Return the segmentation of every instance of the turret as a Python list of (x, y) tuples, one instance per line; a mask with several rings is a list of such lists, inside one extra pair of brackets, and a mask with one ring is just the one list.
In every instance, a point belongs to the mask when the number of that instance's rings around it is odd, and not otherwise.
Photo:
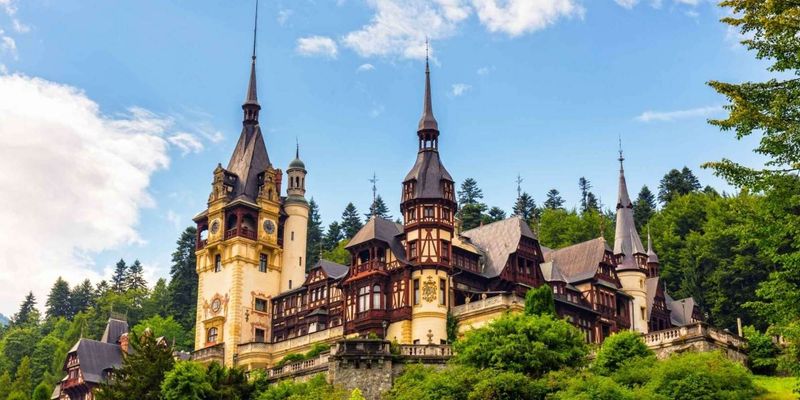
[(305, 272), (307, 237), (307, 229), (309, 214), (309, 205), (305, 198), (305, 178), (307, 173), (305, 165), (299, 156), (299, 146), (298, 144), (295, 158), (289, 165), (287, 172), (289, 182), (287, 186), (287, 196), (284, 203), (284, 210), (287, 215), (283, 230), (284, 238), (283, 268), (281, 274), (281, 292), (294, 289), (302, 285), (305, 277)]

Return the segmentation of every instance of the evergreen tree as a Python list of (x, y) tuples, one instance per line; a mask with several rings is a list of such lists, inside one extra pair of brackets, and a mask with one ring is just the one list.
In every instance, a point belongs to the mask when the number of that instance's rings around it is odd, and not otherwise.
[(338, 222), (335, 221), (330, 224), (324, 237), (323, 238), (323, 251), (330, 251), (336, 248), (340, 241), (344, 239), (344, 237), (341, 226)]
[(467, 178), (461, 185), (457, 193), (459, 205), (464, 206), (470, 204), (477, 204), (479, 200), (483, 198), (482, 190), (478, 187), (476, 179), (471, 178)]
[(367, 214), (365, 214), (366, 219), (370, 218), (374, 215), (386, 219), (391, 220), (392, 216), (389, 213), (389, 209), (380, 195), (377, 195)]
[(44, 381), (35, 387), (32, 400), (49, 400), (52, 390), (51, 385), (49, 385)]
[(549, 209), (562, 209), (565, 202), (563, 198), (560, 195), (559, 191), (555, 189), (550, 189), (546, 196), (546, 200), (544, 203), (544, 208)]
[(75, 286), (70, 293), (70, 306), (72, 314), (73, 315), (86, 310), (93, 306), (95, 299), (95, 292), (90, 281), (87, 279), (80, 284)]
[(9, 399), (17, 393), (21, 394), (25, 397), (19, 397), (22, 398), (29, 399), (33, 389), (33, 383), (31, 374), (30, 361), (29, 357), (24, 357), (17, 369), (15, 379), (12, 385), (11, 396), (10, 394)]
[(488, 223), (500, 221), (506, 219), (506, 215), (505, 211), (504, 211), (498, 207), (493, 207), (489, 210), (486, 221)]
[(112, 276), (111, 281), (111, 290), (112, 290), (118, 293), (122, 293), (127, 289), (125, 285), (126, 281), (127, 271), (128, 267), (123, 259), (120, 259), (116, 264), (115, 270)]
[(522, 192), (518, 197), (513, 208), (513, 215), (522, 217), (528, 225), (530, 225), (539, 218), (540, 214), (539, 210), (533, 198), (527, 192)]
[(128, 270), (125, 279), (125, 286), (127, 290), (132, 290), (139, 291), (147, 289), (147, 283), (143, 276), (143, 267), (138, 259), (128, 268)]
[(6, 399), (11, 392), (12, 386), (12, 382), (11, 377), (9, 371), (4, 371), (0, 376), (0, 399)]
[(129, 336), (129, 342), (132, 347), (133, 351), (124, 357), (122, 366), (114, 371), (114, 379), (101, 385), (100, 389), (96, 392), (96, 399), (101, 400), (125, 400), (129, 399), (150, 400), (159, 400), (161, 396), (161, 384), (165, 374), (173, 368), (174, 364), (172, 349), (157, 341), (152, 332), (146, 331), (140, 336), (132, 331)]
[(12, 317), (12, 326), (25, 326), (33, 324), (38, 324), (40, 315), (39, 314), (35, 307), (36, 303), (36, 299), (32, 292), (29, 292), (22, 303), (18, 312)]
[(96, 286), (94, 294), (94, 298), (96, 299), (106, 294), (111, 288), (106, 280), (101, 280)]
[(656, 213), (656, 200), (654, 195), (645, 184), (640, 191), (633, 205), (634, 217), (638, 232), (641, 232), (643, 227), (646, 226), (651, 217)]
[(194, 318), (185, 318), (188, 317), (194, 317), (194, 315), (183, 315), (172, 310), (173, 305), (172, 302), (171, 293), (164, 278), (159, 278), (148, 297), (144, 300), (142, 314), (147, 317), (152, 316), (156, 316), (166, 317), (174, 315), (177, 317), (189, 320), (194, 321)]
[(661, 180), (659, 186), (659, 193), (658, 197), (661, 202), (665, 204), (680, 196), (698, 191), (701, 187), (699, 181), (694, 175), (691, 170), (684, 166), (682, 170), (673, 169), (666, 174)]
[(462, 223), (462, 229), (465, 231), (480, 226), (481, 222), (485, 222), (485, 211), (487, 210), (487, 206), (483, 203), (470, 203), (462, 206), (458, 213)]
[(313, 197), (312, 197), (309, 203), (309, 216), (307, 230), (306, 270), (310, 269), (319, 260), (323, 238), (322, 223), (321, 217), (318, 206)]
[(194, 329), (196, 313), (198, 276), (196, 270), (196, 257), (194, 253), (196, 245), (196, 227), (190, 226), (185, 229), (176, 242), (177, 247), (172, 254), (172, 265), (170, 271), (170, 280), (168, 285), (169, 307), (170, 312), (185, 330)]
[(586, 202), (583, 212), (594, 211), (599, 212), (601, 207), (600, 201), (592, 192), (588, 192), (586, 196)]
[(360, 218), (357, 210), (353, 203), (348, 203), (348, 204), (342, 214), (341, 228), (345, 238), (349, 240), (356, 235), (356, 234), (363, 226), (362, 222)]
[(580, 196), (581, 196), (580, 209), (585, 212), (588, 208), (589, 194), (592, 186), (588, 180), (584, 177), (580, 177), (578, 182), (579, 186)]
[(46, 301), (46, 318), (55, 318), (60, 317), (71, 318), (72, 312), (69, 284), (59, 276), (52, 288)]

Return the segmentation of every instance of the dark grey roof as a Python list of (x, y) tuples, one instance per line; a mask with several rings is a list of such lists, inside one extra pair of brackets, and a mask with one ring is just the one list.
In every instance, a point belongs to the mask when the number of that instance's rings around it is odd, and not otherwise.
[(635, 259), (631, 256), (625, 256), (620, 264), (617, 265), (616, 270), (619, 271), (638, 271), (644, 273), (646, 272), (637, 264)]
[(405, 261), (405, 249), (402, 244), (400, 236), (403, 234), (403, 226), (394, 222), (377, 216), (372, 216), (367, 222), (348, 243), (346, 247), (348, 249), (371, 240), (378, 240), (388, 244), (395, 257), (402, 261)]
[(540, 264), (540, 268), (542, 272), (545, 281), (550, 282), (566, 282), (566, 280), (557, 266), (555, 266), (553, 262), (546, 262)]
[(255, 56), (253, 56), (251, 64), (250, 79), (249, 77), (248, 87), (244, 104), (247, 105), (258, 105), (257, 92), (256, 70), (255, 69), (256, 64), (256, 60)]
[(491, 278), (499, 276), (505, 266), (509, 256), (516, 251), (523, 236), (536, 240), (536, 237), (522, 218), (517, 216), (512, 217), (463, 232), (460, 235), (466, 238), (474, 245), (482, 249), (486, 256), (482, 275)]
[(102, 342), (112, 344), (118, 344), (120, 336), (125, 333), (128, 333), (129, 327), (126, 321), (113, 318), (110, 318), (101, 339)]
[(344, 277), (347, 273), (350, 267), (329, 261), (328, 260), (320, 259), (314, 266), (313, 268), (322, 268), (324, 272), (329, 278), (334, 279), (338, 279)]
[(645, 254), (640, 238), (635, 226), (633, 212), (633, 206), (629, 196), (623, 169), (622, 164), (623, 157), (620, 157), (620, 169), (618, 195), (618, 202), (616, 208), (616, 221), (614, 251), (615, 255), (624, 254), (626, 258), (632, 258), (633, 255), (638, 253)]
[(299, 143), (296, 148), (296, 156), (294, 160), (289, 164), (289, 169), (294, 169), (296, 168), (305, 170), (305, 166), (304, 162), (300, 159), (299, 154)]
[(426, 59), (426, 68), (425, 72), (426, 76), (424, 100), (423, 111), (418, 127), (418, 131), (427, 130), (438, 130), (438, 123), (435, 118), (433, 113), (432, 106), (430, 82), (430, 71), (428, 63)]
[(412, 180), (416, 180), (415, 190), (413, 194), (414, 198), (434, 199), (443, 198), (444, 194), (442, 180), (453, 182), (452, 177), (443, 165), (440, 159), (438, 151), (427, 150), (419, 151), (416, 161), (414, 165), (405, 178), (404, 182)]
[(227, 169), (230, 172), (236, 174), (238, 178), (234, 192), (234, 199), (239, 198), (243, 198), (251, 202), (255, 202), (258, 195), (258, 175), (263, 172), (271, 165), (259, 124), (245, 124), (243, 128), (239, 139), (229, 162)]
[(80, 369), (83, 375), (85, 381), (98, 384), (104, 382), (107, 376), (107, 371), (122, 365), (122, 351), (119, 345), (102, 342), (89, 339), (80, 339), (68, 353), (77, 353)]
[(654, 251), (652, 247), (652, 242), (649, 230), (649, 226), (648, 228), (647, 245), (647, 262), (648, 264), (653, 263), (659, 263), (659, 259), (657, 255)]
[(659, 277), (655, 277), (651, 278), (647, 278), (645, 287), (646, 289), (646, 301), (647, 319), (649, 322), (651, 315), (655, 298), (658, 291), (658, 287), (660, 282)]
[(673, 300), (670, 296), (666, 296), (670, 310), (671, 324), (678, 326), (682, 326), (690, 324), (692, 321), (692, 315), (695, 304), (695, 300), (691, 297), (683, 298), (685, 299)]
[(601, 237), (556, 250), (550, 250), (544, 253), (544, 258), (546, 262), (552, 262), (560, 271), (567, 282), (571, 283), (589, 279), (595, 276), (598, 266), (602, 261), (608, 247), (604, 238)]

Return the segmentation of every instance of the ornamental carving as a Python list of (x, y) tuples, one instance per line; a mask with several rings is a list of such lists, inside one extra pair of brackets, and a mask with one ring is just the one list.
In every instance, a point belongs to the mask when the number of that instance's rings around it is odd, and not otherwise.
[(207, 319), (211, 316), (216, 316), (220, 314), (227, 315), (227, 310), (229, 299), (228, 293), (223, 296), (217, 293), (218, 294), (213, 295), (210, 302), (208, 299), (204, 300), (203, 308), (204, 310), (204, 318)]
[(422, 295), (423, 299), (427, 302), (433, 302), (436, 300), (437, 292), (437, 285), (432, 277), (428, 276), (427, 281), (423, 282), (422, 291)]

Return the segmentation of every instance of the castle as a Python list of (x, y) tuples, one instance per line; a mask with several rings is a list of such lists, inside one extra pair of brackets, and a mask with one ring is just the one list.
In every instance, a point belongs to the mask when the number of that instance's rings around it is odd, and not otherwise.
[(307, 352), (316, 343), (333, 343), (344, 338), (376, 335), (403, 345), (436, 345), (448, 343), (447, 317), (457, 319), (459, 332), (484, 325), (505, 311), (523, 309), (521, 299), (527, 290), (548, 284), (553, 290), (557, 313), (584, 331), (587, 342), (599, 343), (616, 331), (633, 330), (646, 334), (703, 320), (693, 298), (674, 300), (666, 292), (659, 275), (659, 260), (648, 239), (646, 249), (637, 231), (620, 153), (619, 186), (614, 244), (608, 243), (601, 237), (561, 249), (549, 249), (541, 245), (525, 221), (516, 216), (462, 232), (459, 226), (454, 181), (443, 164), (439, 144), (440, 130), (433, 111), (430, 69), (426, 60), (422, 115), (417, 126), (417, 158), (402, 182), (401, 224), (374, 216), (346, 245), (353, 261), (347, 266), (322, 260), (306, 273), (305, 262), (309, 208), (305, 195), (306, 167), (297, 150), (285, 173), (271, 164), (260, 125), (256, 78), (256, 58), (254, 52), (243, 110), (243, 129), (227, 167), (215, 167), (207, 209), (193, 218), (197, 225), (197, 271), (199, 276), (194, 360), (215, 360), (249, 369), (271, 367), (287, 354)]

